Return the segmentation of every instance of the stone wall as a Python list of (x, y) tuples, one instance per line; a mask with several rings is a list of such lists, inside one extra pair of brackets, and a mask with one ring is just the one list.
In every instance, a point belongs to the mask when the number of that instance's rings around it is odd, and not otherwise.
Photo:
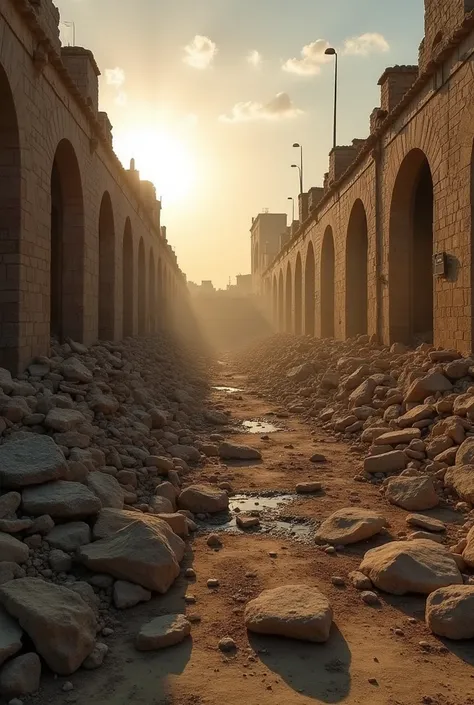
[[(21, 369), (35, 356), (48, 353), (53, 309), (63, 338), (69, 336), (89, 344), (98, 339), (100, 328), (109, 330), (112, 339), (120, 339), (123, 331), (123, 314), (126, 306), (131, 304), (133, 315), (132, 332), (149, 333), (170, 319), (172, 303), (187, 295), (184, 277), (179, 269), (175, 255), (160, 231), (159, 203), (151, 204), (146, 186), (147, 202), (143, 202), (137, 174), (126, 172), (112, 150), (108, 117), (97, 111), (97, 68), (91, 53), (81, 48), (67, 48), (61, 53), (57, 39), (59, 15), (50, 0), (5, 0), (0, 7), (0, 201), (0, 363), (15, 371)], [(130, 257), (123, 258), (124, 234), (128, 228), (131, 236)], [(131, 268), (131, 288), (124, 297), (123, 281), (126, 268)], [(56, 190), (57, 208), (53, 198), (53, 173), (58, 184)], [(101, 220), (104, 204), (109, 204), (108, 217)], [(50, 301), (55, 290), (60, 292), (59, 300)], [(108, 305), (100, 305), (105, 297)]]
[[(296, 234), (264, 273), (261, 289), (267, 292), (267, 304), (279, 329), (323, 335), (332, 330), (327, 311), (329, 305), (335, 336), (341, 339), (356, 332), (374, 334), (387, 343), (397, 340), (411, 343), (432, 336), (435, 344), (471, 352), (473, 345), (472, 300), (472, 244), (471, 193), (474, 132), (474, 79), (470, 68), (474, 49), (474, 16), (464, 13), (464, 0), (453, 2), (426, 1), (428, 35), (443, 15), (446, 22), (444, 47), (428, 65), (421, 65), (419, 75), (413, 67), (396, 67), (385, 72), (381, 85), (381, 104), (388, 109), (373, 112), (371, 134), (342, 176), (334, 167), (331, 153), (331, 176), (326, 182), (324, 196)], [(445, 271), (433, 273), (433, 257), (438, 254), (446, 263)], [(334, 275), (331, 257), (327, 258), (328, 242), (334, 247)]]

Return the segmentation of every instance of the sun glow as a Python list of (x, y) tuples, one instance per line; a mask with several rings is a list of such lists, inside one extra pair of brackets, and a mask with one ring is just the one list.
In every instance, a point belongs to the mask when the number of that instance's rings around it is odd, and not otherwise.
[(117, 153), (127, 169), (131, 158), (134, 158), (141, 179), (152, 181), (157, 189), (157, 198), (163, 198), (164, 205), (176, 203), (191, 194), (195, 184), (195, 164), (192, 152), (185, 140), (178, 137), (171, 132), (157, 128), (132, 129), (117, 135), (114, 142)]

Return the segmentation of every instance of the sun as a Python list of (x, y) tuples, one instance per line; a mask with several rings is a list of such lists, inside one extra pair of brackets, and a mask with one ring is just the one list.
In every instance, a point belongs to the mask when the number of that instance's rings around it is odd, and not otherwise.
[(184, 140), (179, 138), (170, 131), (159, 128), (138, 128), (119, 134), (115, 141), (116, 151), (128, 169), (129, 160), (133, 157), (141, 179), (152, 181), (156, 188), (158, 198), (163, 200), (164, 206), (178, 202), (191, 193), (195, 182), (195, 164), (191, 150)]

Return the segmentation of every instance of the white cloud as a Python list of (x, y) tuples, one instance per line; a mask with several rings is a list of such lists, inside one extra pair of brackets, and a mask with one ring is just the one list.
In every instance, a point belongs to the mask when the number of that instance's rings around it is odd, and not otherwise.
[(367, 56), (373, 53), (385, 53), (389, 51), (390, 47), (384, 36), (378, 33), (366, 33), (359, 36), (350, 38), (345, 40), (343, 52), (347, 55), (354, 55)]
[(125, 106), (128, 102), (128, 97), (127, 93), (123, 91), (119, 91), (115, 99), (115, 103), (120, 106)]
[(200, 35), (196, 35), (190, 43), (184, 47), (185, 54), (183, 61), (193, 68), (204, 70), (210, 66), (218, 50), (216, 45), (210, 38)]
[(243, 122), (265, 120), (274, 120), (295, 117), (303, 112), (294, 105), (288, 94), (283, 92), (278, 94), (267, 103), (261, 103), (256, 101), (238, 102), (232, 109), (229, 115), (221, 115), (220, 120), (226, 122)]
[(247, 56), (247, 61), (250, 65), (255, 67), (256, 68), (257, 68), (261, 65), (262, 61), (262, 56), (259, 51), (255, 50), (251, 50)]
[(325, 40), (319, 39), (303, 47), (301, 54), (301, 58), (292, 58), (286, 61), (283, 65), (283, 70), (292, 73), (302, 76), (310, 76), (319, 74), (321, 71), (321, 66), (332, 59), (325, 55), (325, 50), (331, 45)]
[(124, 84), (125, 80), (125, 73), (123, 69), (119, 67), (116, 67), (112, 69), (106, 69), (105, 72), (106, 83), (111, 86), (119, 88)]

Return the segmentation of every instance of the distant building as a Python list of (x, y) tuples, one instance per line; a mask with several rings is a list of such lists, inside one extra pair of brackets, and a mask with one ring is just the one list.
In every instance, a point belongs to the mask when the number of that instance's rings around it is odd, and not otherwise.
[(250, 231), (251, 235), (251, 272), (254, 292), (259, 294), (259, 287), (262, 280), (262, 273), (279, 252), (281, 248), (281, 235), (287, 236), (287, 215), (264, 212), (252, 219), (252, 223)]

